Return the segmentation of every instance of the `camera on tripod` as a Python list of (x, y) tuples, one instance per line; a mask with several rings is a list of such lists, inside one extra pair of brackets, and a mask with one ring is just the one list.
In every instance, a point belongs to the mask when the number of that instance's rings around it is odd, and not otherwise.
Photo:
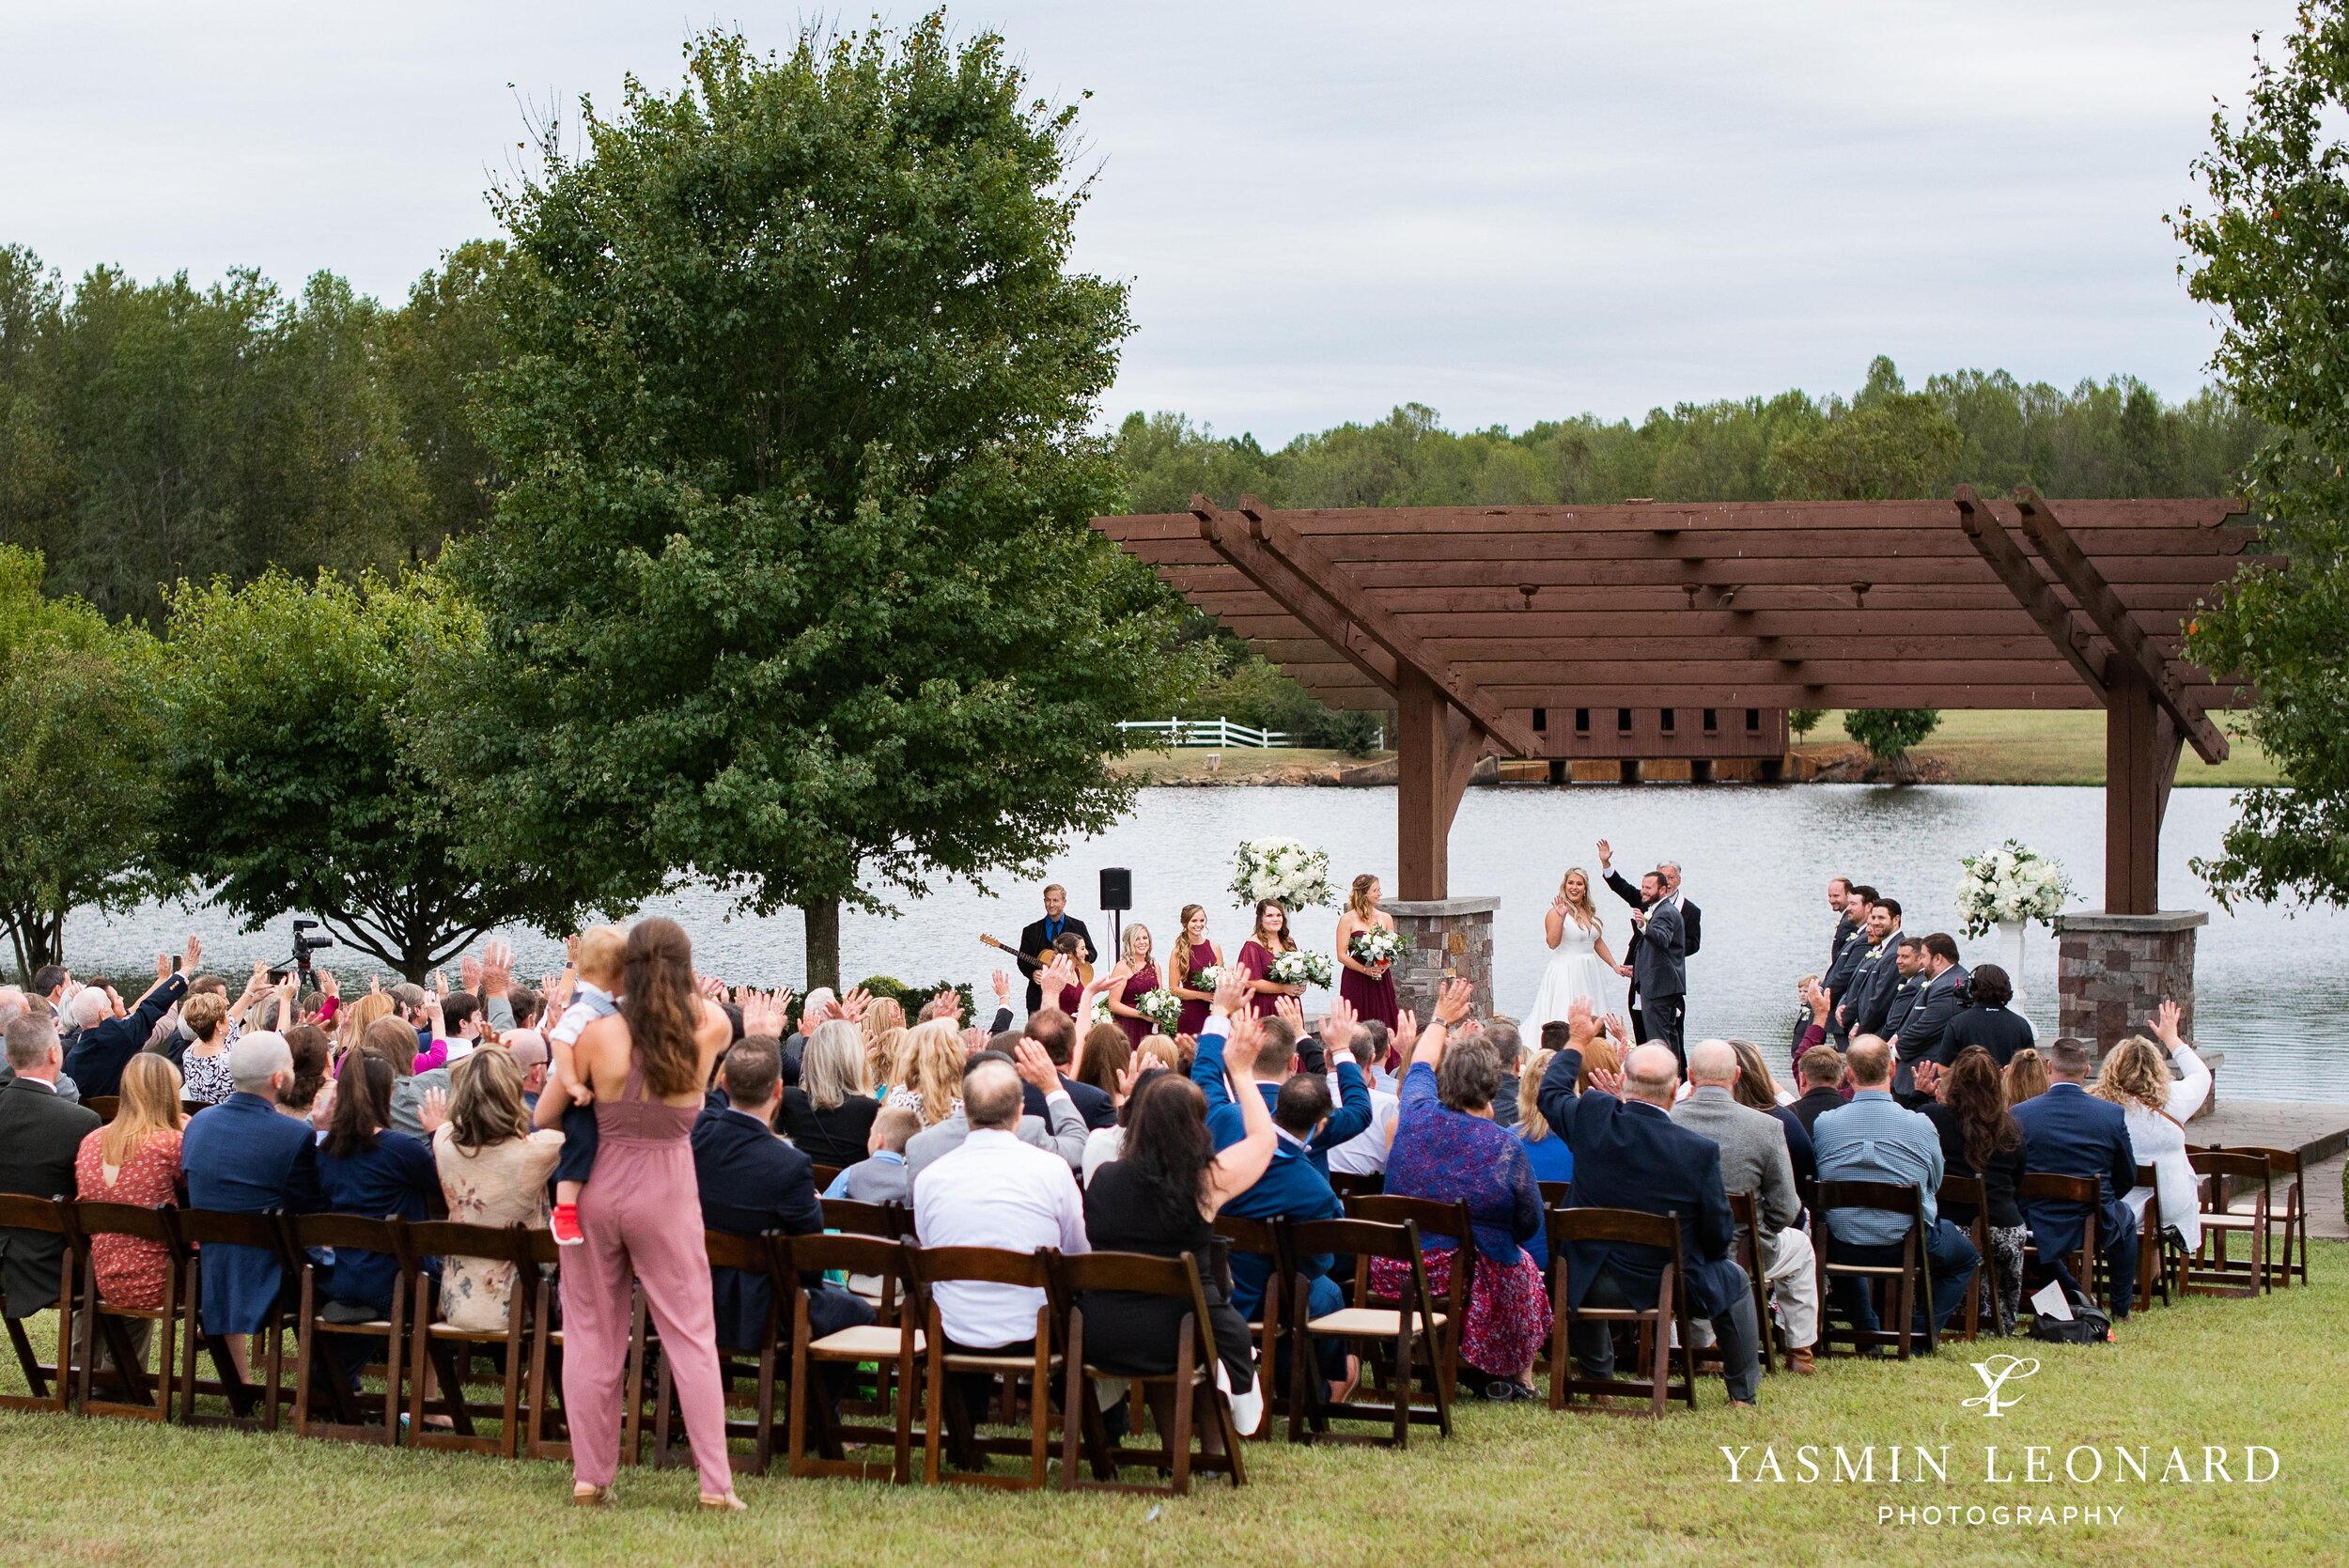
[(293, 921), (292, 954), (288, 961), (272, 967), (268, 972), (272, 981), (281, 980), (289, 973), (299, 973), (306, 983), (313, 970), (311, 955), (318, 951), (334, 946), (335, 941), (331, 937), (309, 935), (319, 927), (320, 923), (315, 920), (297, 918)]

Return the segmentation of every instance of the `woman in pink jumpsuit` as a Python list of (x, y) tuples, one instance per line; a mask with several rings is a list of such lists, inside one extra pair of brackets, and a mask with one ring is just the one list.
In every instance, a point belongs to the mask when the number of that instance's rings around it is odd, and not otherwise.
[(712, 1509), (740, 1509), (732, 1483), (704, 1229), (689, 1136), (714, 1061), (731, 1035), (725, 1015), (694, 993), (690, 942), (675, 922), (649, 918), (631, 928), (626, 943), (619, 1016), (592, 1022), (576, 1044), (577, 1068), (595, 1092), (599, 1146), (577, 1208), (584, 1245), (566, 1251), (560, 1274), (565, 1339), (563, 1388), (574, 1454), (575, 1499), (587, 1505), (604, 1502), (616, 1471), (623, 1410), (623, 1378), (631, 1318), (631, 1278), (642, 1284), (677, 1393), (699, 1475), (702, 1504)]

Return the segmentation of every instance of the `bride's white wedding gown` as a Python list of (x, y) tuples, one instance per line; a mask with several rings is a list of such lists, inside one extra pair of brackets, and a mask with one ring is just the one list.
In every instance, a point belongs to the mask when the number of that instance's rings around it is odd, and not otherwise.
[(1625, 1011), (1627, 993), (1626, 983), (1597, 957), (1595, 947), (1601, 934), (1596, 928), (1586, 930), (1568, 920), (1564, 925), (1558, 947), (1546, 967), (1536, 998), (1521, 1026), (1529, 1042), (1537, 1040), (1541, 1024), (1567, 1019), (1570, 1003), (1578, 997), (1585, 998), (1598, 1016)]

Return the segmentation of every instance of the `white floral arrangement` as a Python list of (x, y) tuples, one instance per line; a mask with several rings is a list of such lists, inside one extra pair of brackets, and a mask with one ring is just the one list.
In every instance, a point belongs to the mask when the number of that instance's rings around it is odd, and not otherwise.
[(1237, 846), (1232, 893), (1245, 904), (1253, 905), (1264, 900), (1277, 900), (1290, 912), (1305, 907), (1334, 905), (1335, 897), (1329, 881), (1330, 860), (1326, 851), (1312, 848), (1292, 838), (1265, 838), (1242, 841)]
[(1133, 1003), (1137, 1010), (1161, 1032), (1170, 1035), (1174, 1033), (1184, 1005), (1183, 1000), (1161, 986), (1146, 991)]
[(1088, 1019), (1088, 1026), (1109, 1023), (1114, 1024), (1117, 1020), (1110, 1009), (1108, 993), (1104, 991), (1096, 995)]
[(1224, 966), (1221, 964), (1212, 964), (1194, 969), (1190, 971), (1185, 983), (1190, 988), (1212, 993), (1220, 983), (1224, 971)]
[(1329, 956), (1316, 951), (1299, 949), (1281, 954), (1270, 962), (1267, 978), (1277, 984), (1287, 986), (1315, 985), (1325, 987), (1332, 984), (1333, 969)]
[(1999, 847), (1963, 859), (1957, 905), (1968, 937), (1983, 936), (2003, 921), (2034, 921), (2046, 925), (2060, 912), (2072, 891), (2060, 863), (2010, 838)]
[(1349, 941), (1350, 955), (1363, 964), (1391, 964), (1403, 951), (1405, 944), (1398, 933), (1380, 926), (1371, 926), (1357, 932)]

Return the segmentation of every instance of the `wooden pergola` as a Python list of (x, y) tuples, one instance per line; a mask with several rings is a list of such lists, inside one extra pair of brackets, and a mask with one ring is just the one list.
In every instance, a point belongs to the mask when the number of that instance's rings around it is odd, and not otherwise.
[(2107, 911), (2132, 915), (2156, 910), (2158, 830), (2183, 745), (2216, 764), (2229, 747), (2208, 714), (2234, 695), (2177, 656), (2186, 616), (2234, 572), (2252, 536), (2238, 499), (2046, 501), (2028, 489), (1993, 502), (1962, 486), (1946, 501), (1270, 510), (1245, 497), (1229, 512), (1196, 495), (1188, 513), (1096, 518), (1097, 526), (1331, 706), (1397, 712), (1399, 897), (1412, 901), (1448, 897), (1448, 831), (1470, 772), (1481, 756), (1563, 757), (1591, 712), (1681, 714), (1681, 731), (1746, 723), (1750, 713), (1798, 707), (2103, 708), (2107, 714), (2108, 800)]

